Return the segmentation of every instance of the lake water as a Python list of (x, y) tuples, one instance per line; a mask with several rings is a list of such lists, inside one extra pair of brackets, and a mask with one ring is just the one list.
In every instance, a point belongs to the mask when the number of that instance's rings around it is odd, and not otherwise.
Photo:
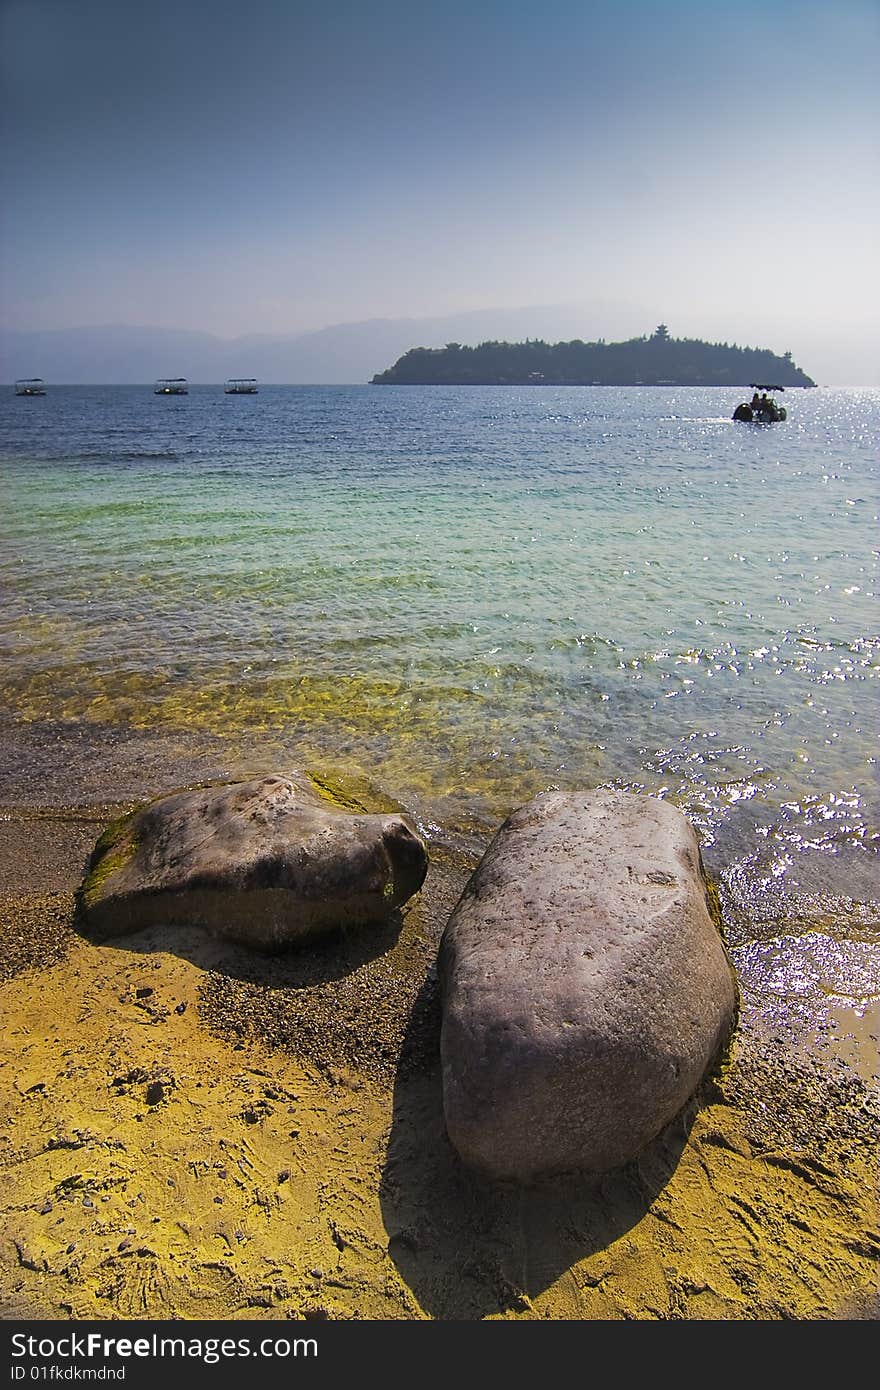
[(880, 392), (816, 390), (787, 392), (788, 421), (768, 428), (733, 424), (739, 389), (265, 387), (255, 396), (225, 396), (221, 387), (192, 387), (187, 397), (155, 397), (150, 387), (62, 387), (34, 400), (2, 394), (1, 695), (6, 711), (19, 721), (76, 721), (96, 732), (111, 726), (210, 733), (241, 745), (266, 740), (292, 765), (344, 767), (367, 778), (415, 812), (423, 826), (490, 825), (540, 788), (612, 784), (669, 796), (693, 818), (707, 846), (727, 843), (731, 857), (760, 854), (767, 877), (784, 876), (806, 853), (822, 870), (876, 848), (876, 563)]

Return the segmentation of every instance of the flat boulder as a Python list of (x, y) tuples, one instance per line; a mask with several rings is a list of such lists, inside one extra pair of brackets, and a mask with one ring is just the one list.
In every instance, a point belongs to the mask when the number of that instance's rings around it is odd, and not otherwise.
[(80, 918), (88, 935), (102, 940), (152, 925), (195, 926), (245, 944), (271, 951), (339, 927), (378, 925), (421, 888), (427, 868), (426, 846), (406, 816), (343, 811), (320, 796), (306, 778), (271, 776), (256, 780), (181, 792), (164, 797), (108, 827), (96, 845), (80, 895)]
[(684, 1106), (733, 1030), (737, 998), (734, 973), (708, 903), (698, 841), (686, 817), (664, 800), (609, 789), (572, 794), (544, 793), (511, 815), (494, 838), (453, 912), (441, 941), (439, 967), (442, 1001), (441, 1051), (444, 1111), (448, 1133), (463, 1162), (491, 1177), (526, 1182), (542, 1175), (577, 1170), (602, 1172), (632, 1160)]

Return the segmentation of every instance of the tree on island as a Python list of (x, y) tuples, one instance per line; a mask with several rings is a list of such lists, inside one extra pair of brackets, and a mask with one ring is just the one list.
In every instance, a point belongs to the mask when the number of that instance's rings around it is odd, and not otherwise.
[(783, 386), (813, 387), (816, 383), (793, 363), (790, 351), (779, 357), (769, 350), (671, 337), (667, 325), (660, 323), (649, 338), (644, 336), (617, 343), (573, 341), (551, 344), (538, 338), (521, 343), (488, 341), (472, 347), (450, 342), (445, 348), (412, 348), (390, 368), (372, 378), (373, 384), (523, 385), (532, 384), (581, 385), (747, 386), (755, 382), (773, 382)]

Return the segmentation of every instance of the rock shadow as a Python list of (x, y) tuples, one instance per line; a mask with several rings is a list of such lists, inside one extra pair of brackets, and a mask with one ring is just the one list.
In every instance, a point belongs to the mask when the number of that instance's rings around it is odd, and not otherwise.
[[(699, 1106), (695, 1098), (631, 1164), (604, 1175), (570, 1174), (523, 1186), (493, 1182), (470, 1173), (458, 1158), (445, 1132), (439, 1059), (440, 1002), (438, 984), (432, 974), (419, 995), (408, 1025), (394, 1087), (392, 1124), (380, 1186), (380, 1199), (391, 1259), (422, 1308), (436, 1318), (450, 1320), (473, 1319), (529, 1309), (533, 1299), (575, 1265), (607, 1247), (642, 1220), (675, 1171)], [(601, 1280), (585, 1274), (580, 1282), (586, 1287)]]
[(147, 926), (109, 938), (91, 933), (77, 908), (73, 925), (78, 934), (95, 945), (145, 955), (160, 952), (177, 956), (208, 972), (217, 972), (244, 983), (282, 988), (308, 988), (344, 978), (395, 948), (405, 919), (402, 911), (396, 910), (380, 923), (356, 927), (339, 927), (310, 939), (288, 943), (276, 950), (268, 951), (239, 944), (199, 926)]
[(414, 1003), (435, 958), (439, 936), (473, 866), (468, 857), (443, 845), (433, 845), (424, 889), (378, 925), (337, 931), (286, 948), (282, 953), (267, 955), (191, 927), (149, 927), (100, 941), (101, 948), (148, 956), (164, 952), (190, 962), (202, 973), (193, 996), (183, 1000), (165, 990), (161, 974), (150, 980), (150, 996), (132, 1000), (160, 1024), (170, 1011), (196, 1004), (201, 1023), (233, 1043), (254, 1038), (270, 1049), (283, 1049), (335, 1079), (351, 1071), (391, 1092)]
[(102, 948), (115, 947), (145, 957), (164, 952), (190, 962), (202, 973), (196, 988), (188, 998), (168, 990), (162, 975), (150, 972), (148, 996), (141, 998), (133, 986), (129, 1003), (160, 1024), (192, 1003), (201, 1024), (234, 1046), (255, 1040), (271, 1051), (282, 1050), (313, 1066), (333, 1082), (356, 1073), (390, 1083), (411, 998), (403, 1001), (404, 980), (391, 964), (401, 953), (400, 939), (403, 916), (399, 911), (379, 926), (366, 930), (338, 931), (270, 956), (189, 928), (148, 927), (135, 934), (101, 942)]

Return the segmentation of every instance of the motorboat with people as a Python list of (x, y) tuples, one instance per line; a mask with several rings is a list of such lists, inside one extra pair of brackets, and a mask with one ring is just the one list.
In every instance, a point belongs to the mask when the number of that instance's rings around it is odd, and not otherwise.
[(784, 387), (777, 385), (767, 385), (756, 383), (750, 383), (754, 393), (750, 402), (741, 402), (736, 408), (732, 417), (734, 421), (750, 423), (776, 423), (786, 420), (787, 414), (785, 407), (779, 405), (768, 392), (784, 392)]

